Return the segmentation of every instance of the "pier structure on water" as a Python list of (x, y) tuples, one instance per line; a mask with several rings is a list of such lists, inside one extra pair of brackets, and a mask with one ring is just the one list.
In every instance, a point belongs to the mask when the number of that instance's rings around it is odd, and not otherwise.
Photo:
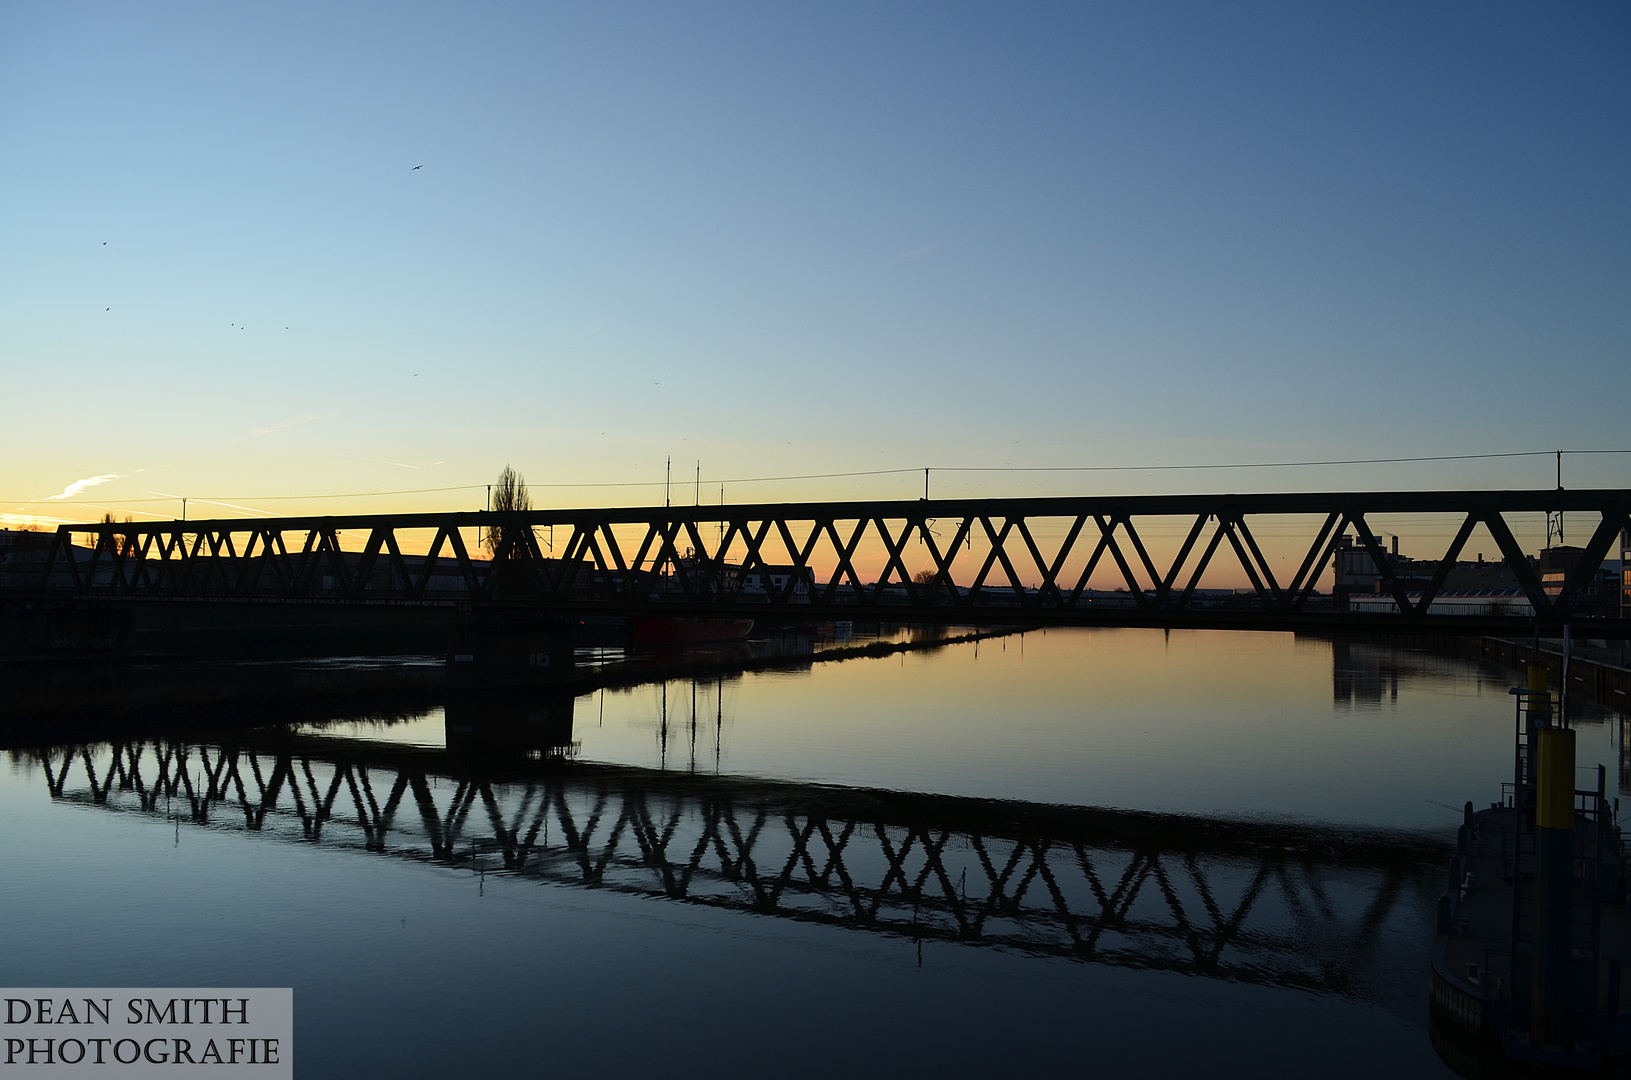
[(1619, 799), (1609, 797), (1605, 767), (1597, 765), (1590, 786), (1577, 786), (1574, 732), (1567, 719), (1566, 696), (1549, 693), (1545, 667), (1532, 665), (1527, 686), (1514, 690), (1513, 780), (1502, 785), (1500, 798), (1481, 811), (1466, 803), (1445, 895), (1441, 897), (1429, 984), (1437, 1044), (1446, 1061), (1468, 1073), (1493, 1052), (1538, 1065), (1590, 1069), (1631, 1054), (1631, 999), (1623, 980), (1631, 949), (1631, 862), (1618, 821)]

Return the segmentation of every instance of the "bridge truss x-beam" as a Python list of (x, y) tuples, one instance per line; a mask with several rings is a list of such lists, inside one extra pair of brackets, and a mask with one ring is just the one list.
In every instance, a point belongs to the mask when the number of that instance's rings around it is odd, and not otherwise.
[(1442, 851), (1418, 838), (939, 796), (861, 791), (544, 762), (482, 763), (434, 751), (267, 734), (224, 744), (144, 740), (57, 747), (14, 755), (16, 761), (33, 758), (53, 799), (193, 823), (222, 831), (602, 890), (925, 941), (951, 942), (1376, 1000), (1417, 969), (1414, 953), (1400, 971), (1378, 943), (1425, 933), (1435, 890), (1442, 889)]
[[(967, 621), (1081, 625), (1219, 626), (1425, 633), (1526, 633), (1579, 619), (1582, 600), (1622, 530), (1631, 528), (1631, 489), (1579, 491), (1480, 491), (927, 500), (215, 520), (61, 526), (43, 557), (8, 575), (9, 591), (85, 599), (369, 603), (479, 603), (566, 614)], [(1448, 579), (1476, 531), (1483, 530), (1528, 604), (1523, 614), (1434, 612)], [(1588, 537), (1565, 581), (1549, 589), (1513, 531), (1549, 513), (1587, 518)], [(1438, 516), (1455, 532), (1426, 579), (1401, 578), (1375, 524), (1387, 515)], [(1370, 554), (1388, 611), (1369, 614), (1340, 610), (1315, 589), (1343, 541)], [(1232, 562), (1251, 591), (1222, 599), (1202, 587), (1206, 573), (1230, 570)], [(1631, 637), (1631, 619), (1592, 618), (1590, 637)], [(1095, 574), (1110, 577), (1111, 589), (1091, 587)], [(1264, 522), (1278, 534), (1274, 546), (1264, 543)], [(491, 557), (472, 555), (479, 536)], [(1302, 532), (1287, 540), (1287, 522)]]

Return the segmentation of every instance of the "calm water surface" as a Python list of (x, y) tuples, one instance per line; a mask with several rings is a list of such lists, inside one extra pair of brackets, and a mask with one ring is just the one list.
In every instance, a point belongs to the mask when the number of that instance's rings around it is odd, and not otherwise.
[[(294, 985), (299, 1076), (597, 1073), (964, 1076), (1003, 1070), (1232, 1075), (1449, 1075), (1428, 1040), (1424, 978), (1432, 915), (1462, 801), (1489, 802), (1510, 772), (1513, 674), (1416, 653), (1257, 634), (1054, 631), (925, 652), (701, 683), (679, 682), (546, 704), (556, 734), (570, 713), (569, 763), (462, 746), (460, 731), (484, 729), (481, 710), (210, 739), (191, 737), (12, 751), (0, 780), (0, 950), (7, 985)], [(1620, 783), (1619, 717), (1590, 711), (1581, 721), (1579, 763)]]

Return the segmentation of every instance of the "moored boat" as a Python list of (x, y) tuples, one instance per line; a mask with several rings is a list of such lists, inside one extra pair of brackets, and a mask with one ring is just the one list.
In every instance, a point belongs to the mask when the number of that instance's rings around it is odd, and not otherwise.
[(1518, 690), (1513, 782), (1503, 785), (1502, 798), (1481, 812), (1466, 804), (1445, 895), (1440, 899), (1429, 983), (1435, 1046), (1444, 1060), (1463, 1076), (1485, 1075), (1502, 1057), (1540, 1067), (1593, 1070), (1631, 1056), (1631, 999), (1622, 986), (1623, 961), (1631, 957), (1631, 910), (1628, 906), (1628, 858), (1602, 766), (1598, 767), (1595, 789), (1576, 789), (1574, 735), (1558, 703), (1545, 690), (1544, 668), (1531, 667), (1529, 688)]

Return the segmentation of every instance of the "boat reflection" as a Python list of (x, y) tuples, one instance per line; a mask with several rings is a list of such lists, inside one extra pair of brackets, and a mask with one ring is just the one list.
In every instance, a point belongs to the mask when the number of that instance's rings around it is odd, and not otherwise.
[(274, 729), (210, 739), (143, 738), (10, 751), (12, 763), (36, 771), (55, 802), (149, 816), (242, 835), (246, 842), (289, 841), (548, 883), (618, 892), (925, 941), (954, 942), (1132, 968), (1152, 969), (1377, 1000), (1414, 972), (1425, 954), (1386, 946), (1386, 940), (1427, 935), (1445, 849), (1418, 836), (823, 786), (601, 766), (571, 760), (570, 698), (563, 716), (558, 702), (499, 713), (449, 710), (445, 750)]

